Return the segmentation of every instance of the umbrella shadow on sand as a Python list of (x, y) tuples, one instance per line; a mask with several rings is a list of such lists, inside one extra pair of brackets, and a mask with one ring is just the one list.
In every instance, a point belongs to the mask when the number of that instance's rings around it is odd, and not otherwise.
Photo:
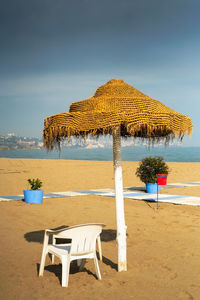
[[(43, 244), (44, 234), (45, 230), (37, 230), (39, 231), (35, 231), (24, 233), (24, 237), (27, 242), (33, 242)], [(101, 235), (101, 242), (111, 242), (116, 240), (116, 230), (110, 229), (103, 229)], [(45, 265), (45, 270), (54, 273), (59, 279), (61, 283), (62, 277), (61, 271), (62, 265), (60, 264), (56, 264), (52, 265), (50, 264), (46, 266)], [(108, 258), (104, 256), (102, 258), (102, 262), (107, 265), (116, 270), (117, 272), (117, 263), (114, 262)], [(76, 261), (73, 261), (70, 265), (70, 274), (73, 274), (79, 272), (79, 270), (77, 266)], [(97, 278), (96, 274), (92, 273), (91, 271), (84, 267), (82, 271), (82, 272), (86, 272), (90, 275), (92, 275), (96, 278)], [(57, 243), (66, 243), (70, 241), (66, 239), (59, 239), (58, 238)], [(70, 227), (66, 225), (63, 225), (52, 229), (56, 230), (68, 227)], [(37, 263), (37, 273), (39, 273), (39, 269), (40, 265), (41, 264)], [(99, 259), (99, 254), (97, 251), (97, 255)], [(50, 236), (50, 238), (50, 244), (52, 241)]]
[[(39, 231), (34, 231), (25, 233), (24, 236), (25, 240), (28, 242), (34, 242), (38, 243), (43, 244), (44, 234), (45, 230), (37, 230)], [(116, 230), (112, 229), (103, 229), (101, 235), (101, 241), (106, 242), (110, 242), (116, 240)], [(50, 228), (53, 230), (57, 230), (69, 227), (68, 225), (61, 225), (61, 226), (54, 228)], [(50, 238), (50, 242), (52, 242), (51, 240)], [(64, 240), (63, 238), (62, 241)], [(58, 242), (59, 244), (59, 241)]]

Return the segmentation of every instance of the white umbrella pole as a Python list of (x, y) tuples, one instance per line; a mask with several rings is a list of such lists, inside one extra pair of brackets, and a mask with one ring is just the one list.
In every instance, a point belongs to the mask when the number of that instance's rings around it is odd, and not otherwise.
[(126, 248), (126, 230), (124, 210), (123, 186), (122, 176), (121, 155), (121, 136), (120, 127), (116, 128), (113, 131), (113, 160), (114, 166), (115, 188), (116, 210), (117, 232), (118, 256), (118, 271), (126, 271), (127, 269)]

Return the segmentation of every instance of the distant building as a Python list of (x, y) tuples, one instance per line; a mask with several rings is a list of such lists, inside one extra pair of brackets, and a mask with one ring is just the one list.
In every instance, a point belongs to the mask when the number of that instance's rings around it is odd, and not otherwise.
[(23, 146), (31, 146), (35, 145), (35, 141), (23, 141), (19, 140), (18, 142), (17, 140), (17, 144)]
[(8, 136), (9, 137), (16, 136), (16, 134), (14, 133), (8, 133), (7, 137)]

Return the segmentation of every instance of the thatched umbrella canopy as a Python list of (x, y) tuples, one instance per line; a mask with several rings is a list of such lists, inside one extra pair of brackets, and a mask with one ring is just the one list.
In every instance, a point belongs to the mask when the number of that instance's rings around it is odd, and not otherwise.
[(147, 138), (153, 141), (157, 139), (163, 139), (167, 141), (171, 138), (178, 137), (182, 139), (185, 133), (191, 133), (192, 129), (192, 124), (191, 119), (169, 108), (160, 102), (149, 97), (133, 87), (127, 84), (122, 79), (114, 79), (98, 88), (94, 95), (88, 99), (72, 103), (68, 112), (62, 113), (46, 118), (45, 122), (43, 135), (44, 139), (44, 145), (47, 149), (51, 149), (58, 145), (62, 139), (72, 136), (84, 136), (88, 134), (95, 135), (108, 134), (112, 134), (113, 127), (121, 126), (121, 136), (125, 137), (129, 136)]
[(93, 96), (85, 100), (76, 102), (71, 104), (69, 112), (62, 113), (51, 116), (45, 119), (43, 135), (44, 147), (50, 150), (60, 145), (60, 142), (67, 137), (74, 136), (79, 136), (83, 137), (89, 134), (96, 136), (110, 134), (113, 136), (113, 155), (115, 174), (116, 204), (117, 226), (118, 256), (118, 271), (126, 270), (126, 228), (124, 214), (123, 189), (122, 181), (121, 158), (121, 137), (147, 138), (151, 142), (163, 140), (167, 143), (170, 139), (177, 138), (182, 139), (186, 133), (191, 134), (192, 130), (192, 122), (190, 118), (179, 113), (169, 108), (160, 102), (149, 97), (120, 79), (113, 79), (98, 88)]

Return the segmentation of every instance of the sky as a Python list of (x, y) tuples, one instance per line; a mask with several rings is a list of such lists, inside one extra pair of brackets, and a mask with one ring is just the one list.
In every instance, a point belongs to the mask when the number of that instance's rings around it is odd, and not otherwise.
[(70, 103), (88, 98), (93, 95), (98, 87), (113, 78), (120, 78), (149, 96), (163, 103), (173, 109), (191, 117), (194, 127), (192, 137), (184, 139), (183, 146), (200, 146), (200, 20), (199, 16), (200, 8), (200, 0), (170, 0), (166, 1), (154, 0), (73, 0), (0, 0), (0, 134), (14, 133), (20, 136), (38, 137), (42, 136), (44, 118), (57, 113), (68, 111)]

